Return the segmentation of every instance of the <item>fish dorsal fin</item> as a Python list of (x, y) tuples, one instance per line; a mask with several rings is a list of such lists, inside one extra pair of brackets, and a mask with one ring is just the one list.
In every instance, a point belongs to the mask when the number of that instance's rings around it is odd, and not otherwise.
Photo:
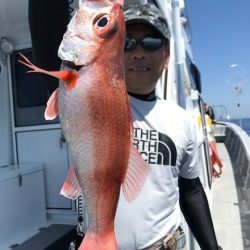
[(124, 195), (125, 199), (129, 202), (133, 201), (138, 195), (142, 188), (145, 182), (147, 175), (149, 174), (150, 168), (149, 164), (144, 160), (138, 151), (132, 143), (131, 142), (130, 150), (130, 154), (128, 166), (124, 181), (122, 185)]
[(65, 181), (61, 190), (60, 194), (68, 198), (73, 199), (77, 199), (81, 194), (82, 196), (82, 191), (81, 189), (75, 173), (74, 166), (71, 166)]
[(56, 118), (59, 112), (58, 103), (58, 89), (56, 89), (52, 94), (49, 99), (47, 103), (47, 107), (45, 111), (44, 116), (46, 120), (52, 120)]

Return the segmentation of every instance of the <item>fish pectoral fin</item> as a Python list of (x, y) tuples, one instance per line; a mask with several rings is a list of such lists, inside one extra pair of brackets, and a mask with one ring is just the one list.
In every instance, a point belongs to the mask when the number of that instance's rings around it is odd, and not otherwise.
[(125, 199), (129, 202), (133, 201), (138, 195), (142, 188), (145, 182), (147, 175), (149, 174), (150, 168), (149, 164), (144, 160), (138, 151), (132, 143), (131, 142), (130, 150), (130, 154), (128, 166), (124, 181), (122, 185), (122, 187)]
[(47, 103), (47, 106), (45, 111), (44, 116), (46, 120), (52, 120), (56, 118), (59, 112), (58, 103), (58, 89), (56, 89), (52, 94), (49, 99)]
[(61, 190), (60, 194), (68, 198), (73, 199), (77, 199), (81, 194), (82, 196), (82, 191), (81, 189), (75, 173), (74, 166), (71, 166), (65, 181)]

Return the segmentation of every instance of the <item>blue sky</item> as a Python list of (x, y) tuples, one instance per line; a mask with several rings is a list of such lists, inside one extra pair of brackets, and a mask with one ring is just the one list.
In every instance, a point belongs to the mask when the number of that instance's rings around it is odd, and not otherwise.
[[(204, 101), (211, 105), (225, 105), (231, 118), (239, 118), (250, 117), (250, 25), (250, 0), (186, 0), (186, 4), (192, 32), (192, 47), (194, 60), (200, 71), (202, 83), (202, 94)], [(244, 82), (243, 86), (243, 90), (240, 94), (235, 89), (239, 81)], [(235, 64), (239, 66), (230, 66)], [(229, 82), (232, 82), (230, 86)]]

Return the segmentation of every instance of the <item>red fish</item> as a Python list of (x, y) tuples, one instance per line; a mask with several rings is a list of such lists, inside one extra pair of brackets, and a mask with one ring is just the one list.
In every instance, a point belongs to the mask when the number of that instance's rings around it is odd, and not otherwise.
[(45, 119), (53, 119), (59, 114), (63, 131), (71, 153), (74, 167), (70, 171), (61, 193), (71, 198), (76, 198), (81, 192), (84, 196), (88, 217), (88, 228), (79, 250), (117, 250), (117, 245), (114, 232), (114, 219), (119, 198), (121, 185), (125, 198), (129, 201), (135, 199), (143, 186), (146, 177), (149, 171), (149, 166), (142, 158), (132, 143), (133, 139), (129, 105), (126, 87), (124, 81), (124, 43), (125, 27), (121, 1), (117, 0), (112, 2), (108, 0), (96, 1), (80, 1), (79, 7), (69, 25), (59, 49), (59, 55), (65, 62), (62, 71), (49, 72), (36, 67), (23, 56), (25, 62), (22, 62), (36, 72), (44, 73), (60, 78), (59, 88), (53, 93), (48, 102), (45, 114)]

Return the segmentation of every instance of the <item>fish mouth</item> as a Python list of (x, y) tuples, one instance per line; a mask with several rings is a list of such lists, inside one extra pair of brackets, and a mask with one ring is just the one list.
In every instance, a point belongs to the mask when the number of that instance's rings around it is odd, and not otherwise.
[(62, 66), (65, 70), (65, 68), (67, 69), (76, 70), (74, 71), (78, 71), (85, 65), (77, 65), (75, 64), (71, 61), (63, 60), (62, 62)]

